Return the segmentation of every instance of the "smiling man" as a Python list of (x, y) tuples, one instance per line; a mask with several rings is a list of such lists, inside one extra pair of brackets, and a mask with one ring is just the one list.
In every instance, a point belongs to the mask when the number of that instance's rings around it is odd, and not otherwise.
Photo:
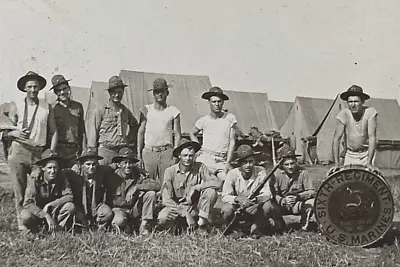
[(231, 168), (230, 163), (232, 159), (235, 146), (235, 130), (237, 121), (234, 114), (224, 111), (223, 106), (225, 101), (229, 100), (228, 96), (224, 94), (222, 89), (218, 87), (213, 87), (208, 92), (203, 93), (202, 98), (208, 100), (210, 108), (210, 112), (196, 121), (195, 126), (190, 136), (192, 141), (198, 142), (197, 134), (201, 132), (203, 133), (203, 140), (202, 147), (196, 160), (203, 163), (214, 174), (222, 181), (224, 181), (227, 173)]
[(116, 156), (121, 148), (131, 146), (135, 146), (137, 138), (138, 123), (129, 109), (125, 105), (121, 103), (124, 93), (124, 88), (127, 87), (119, 76), (112, 76), (109, 80), (109, 88), (107, 89), (110, 97), (108, 102), (101, 107), (96, 109), (89, 117), (87, 124), (87, 146), (90, 147), (98, 148), (98, 155), (104, 158), (98, 162), (102, 165), (108, 165), (112, 163), (112, 158)]
[(57, 99), (53, 105), (55, 121), (58, 131), (58, 137), (57, 152), (65, 157), (68, 161), (68, 167), (71, 167), (76, 162), (76, 158), (81, 154), (82, 150), (86, 144), (86, 135), (84, 119), (84, 112), (82, 104), (70, 98), (71, 93), (71, 89), (69, 85), (69, 81), (62, 75), (54, 75), (51, 80), (53, 87), (49, 89), (53, 90), (57, 97)]
[(43, 100), (38, 97), (39, 93), (46, 85), (46, 79), (34, 72), (30, 71), (18, 80), (17, 85), (18, 89), (26, 94), (23, 102), (14, 102), (10, 104), (9, 118), (14, 126), (13, 130), (6, 135), (12, 140), (8, 162), (11, 172), (14, 177), (14, 184), (15, 196), (18, 224), (19, 228), (23, 228), (19, 215), (24, 199), (25, 190), (27, 185), (27, 178), (36, 160), (40, 159), (42, 153), (46, 147), (50, 147), (51, 151), (55, 151), (57, 144), (57, 130), (52, 107)]
[(335, 165), (340, 166), (340, 156), (339, 149), (341, 139), (344, 133), (346, 137), (345, 144), (346, 143), (344, 165), (355, 164), (360, 164), (368, 167), (372, 167), (374, 157), (376, 148), (377, 112), (373, 107), (367, 107), (362, 105), (371, 97), (364, 93), (361, 87), (354, 85), (340, 95), (341, 99), (347, 102), (349, 108), (341, 110), (337, 117), (335, 132), (332, 146)]

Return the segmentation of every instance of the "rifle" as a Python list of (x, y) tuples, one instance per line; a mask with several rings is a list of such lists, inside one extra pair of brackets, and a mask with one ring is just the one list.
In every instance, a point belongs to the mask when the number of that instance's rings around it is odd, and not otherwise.
[[(284, 159), (280, 159), (279, 161), (274, 167), (263, 180), (250, 195), (248, 198), (250, 200), (256, 197), (259, 191), (263, 188), (266, 183), (278, 168), (282, 162), (283, 160)], [(237, 219), (238, 215), (240, 215), (246, 207), (240, 207), (235, 211), (232, 219), (223, 232), (223, 235), (226, 235), (230, 233)]]

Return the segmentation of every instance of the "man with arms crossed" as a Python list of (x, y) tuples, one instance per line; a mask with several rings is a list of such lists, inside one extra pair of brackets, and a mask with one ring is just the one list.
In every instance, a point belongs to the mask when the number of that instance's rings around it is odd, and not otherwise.
[(140, 119), (140, 125), (138, 133), (137, 155), (141, 163), (141, 168), (145, 169), (149, 174), (151, 179), (156, 180), (158, 175), (160, 181), (162, 185), (165, 169), (169, 167), (173, 164), (173, 158), (172, 151), (177, 145), (181, 137), (180, 112), (176, 107), (168, 105), (166, 101), (169, 93), (167, 82), (163, 79), (159, 78), (154, 81), (152, 90), (155, 102), (153, 104), (147, 105), (141, 110)]
[(209, 91), (203, 94), (202, 98), (208, 100), (210, 107), (210, 113), (198, 119), (192, 133), (189, 135), (192, 141), (198, 142), (197, 134), (201, 131), (203, 132), (203, 142), (202, 147), (196, 161), (201, 162), (213, 173), (221, 180), (224, 181), (227, 173), (231, 168), (230, 163), (232, 159), (235, 146), (235, 129), (237, 121), (234, 115), (223, 110), (224, 101), (229, 100), (229, 97), (223, 93), (222, 89), (218, 87), (212, 87)]
[(367, 107), (363, 106), (365, 101), (371, 97), (363, 92), (362, 88), (356, 85), (353, 85), (345, 92), (340, 95), (341, 99), (347, 102), (349, 108), (341, 110), (337, 117), (335, 132), (333, 140), (333, 155), (335, 163), (338, 167), (340, 164), (340, 155), (339, 150), (341, 137), (345, 134), (346, 138), (346, 152), (344, 161), (344, 165), (355, 164), (360, 164), (368, 167), (372, 167), (374, 157), (376, 148), (377, 113), (377, 111), (372, 107)]

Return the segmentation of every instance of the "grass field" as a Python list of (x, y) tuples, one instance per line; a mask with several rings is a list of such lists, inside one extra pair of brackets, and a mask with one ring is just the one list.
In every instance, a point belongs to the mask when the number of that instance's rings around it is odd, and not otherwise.
[[(113, 233), (85, 232), (80, 234), (62, 233), (57, 233), (33, 240), (20, 235), (17, 230), (11, 196), (9, 172), (7, 165), (0, 163), (0, 266), (231, 266), (384, 266), (400, 266), (400, 252), (398, 240), (400, 236), (395, 228), (383, 241), (373, 247), (366, 249), (333, 245), (318, 233), (306, 233), (294, 230), (288, 233), (276, 236), (265, 236), (258, 240), (240, 239), (221, 236), (220, 229), (215, 229), (214, 234), (201, 234), (173, 236), (166, 232), (155, 233), (148, 239), (139, 236), (119, 235)], [(400, 181), (396, 171), (385, 171), (384, 173), (391, 185), (396, 203), (400, 195)], [(310, 171), (317, 187), (327, 171), (327, 167), (312, 167)], [(393, 225), (397, 226), (398, 216)]]

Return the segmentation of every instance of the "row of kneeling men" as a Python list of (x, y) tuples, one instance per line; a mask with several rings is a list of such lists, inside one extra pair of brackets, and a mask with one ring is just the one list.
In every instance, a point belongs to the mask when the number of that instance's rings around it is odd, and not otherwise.
[[(259, 236), (263, 229), (268, 228), (270, 218), (274, 220), (276, 231), (282, 231), (286, 228), (282, 215), (300, 215), (303, 229), (307, 231), (312, 213), (315, 194), (315, 189), (306, 170), (297, 165), (296, 156), (291, 148), (284, 146), (278, 152), (280, 159), (280, 170), (267, 181), (263, 186), (259, 186), (268, 175), (267, 170), (255, 164), (255, 153), (249, 145), (240, 145), (237, 151), (236, 168), (229, 171), (226, 180), (222, 182), (201, 163), (195, 161), (195, 157), (200, 148), (200, 144), (183, 138), (172, 154), (178, 159), (178, 163), (166, 169), (162, 185), (157, 181), (143, 175), (136, 165), (138, 161), (133, 151), (128, 148), (122, 148), (109, 166), (99, 166), (98, 161), (102, 159), (94, 149), (86, 149), (78, 159), (78, 163), (70, 169), (62, 169), (65, 159), (47, 149), (42, 155), (42, 159), (35, 163), (40, 167), (33, 171), (29, 178), (24, 200), (23, 209), (20, 215), (25, 232), (36, 232), (43, 223), (49, 231), (53, 231), (58, 228), (66, 230), (76, 226), (97, 227), (105, 230), (114, 228), (118, 230), (130, 232), (135, 229), (142, 235), (148, 235), (157, 227), (182, 223), (191, 231), (198, 229), (209, 229), (212, 211), (218, 199), (218, 192), (222, 191), (222, 216), (226, 223), (230, 223), (236, 211), (240, 208), (241, 212), (238, 221), (245, 220), (251, 223), (250, 232), (252, 236)], [(257, 187), (256, 197), (248, 199)]]

